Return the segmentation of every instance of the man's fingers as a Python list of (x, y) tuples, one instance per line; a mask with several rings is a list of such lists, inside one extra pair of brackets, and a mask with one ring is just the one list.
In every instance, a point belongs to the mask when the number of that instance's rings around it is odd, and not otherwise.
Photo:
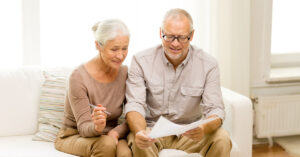
[(140, 132), (136, 133), (135, 140), (138, 147), (142, 149), (148, 148), (150, 146), (157, 140), (153, 139), (152, 139), (147, 136), (146, 131), (142, 130), (144, 131), (138, 131)]

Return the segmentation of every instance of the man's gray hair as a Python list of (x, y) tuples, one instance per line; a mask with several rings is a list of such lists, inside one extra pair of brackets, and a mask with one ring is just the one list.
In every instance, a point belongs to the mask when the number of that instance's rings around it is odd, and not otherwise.
[(110, 20), (106, 20), (99, 22), (97, 22), (92, 28), (95, 38), (100, 44), (105, 45), (107, 41), (115, 39), (118, 36), (126, 36), (130, 37), (130, 35), (129, 31), (127, 27), (121, 20), (115, 19), (108, 19)]
[(165, 27), (164, 27), (166, 20), (170, 17), (174, 17), (183, 16), (187, 17), (190, 22), (190, 31), (191, 31), (195, 30), (193, 28), (193, 21), (191, 15), (186, 11), (182, 9), (178, 8), (173, 8), (175, 9), (172, 9), (166, 12), (165, 16), (164, 17), (162, 23), (161, 28), (163, 31)]

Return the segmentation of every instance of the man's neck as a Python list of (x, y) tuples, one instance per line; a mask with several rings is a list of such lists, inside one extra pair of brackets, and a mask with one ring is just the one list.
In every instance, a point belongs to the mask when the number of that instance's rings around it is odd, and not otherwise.
[(185, 60), (189, 52), (188, 52), (185, 54), (186, 55), (181, 58), (177, 60), (172, 60), (172, 59), (168, 57), (169, 56), (165, 54), (165, 55), (168, 60), (173, 66), (173, 67), (176, 72), (176, 69), (178, 66), (179, 65)]

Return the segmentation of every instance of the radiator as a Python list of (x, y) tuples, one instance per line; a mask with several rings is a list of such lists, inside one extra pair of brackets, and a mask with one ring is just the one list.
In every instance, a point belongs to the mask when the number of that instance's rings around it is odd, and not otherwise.
[(300, 134), (300, 95), (282, 95), (280, 96), (264, 96), (256, 98), (255, 109), (255, 130), (257, 138), (268, 138), (273, 137), (293, 135)]

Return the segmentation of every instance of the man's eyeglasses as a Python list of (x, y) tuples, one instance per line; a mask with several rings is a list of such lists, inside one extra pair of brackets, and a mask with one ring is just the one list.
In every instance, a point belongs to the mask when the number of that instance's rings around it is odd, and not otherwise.
[(185, 43), (189, 41), (191, 37), (190, 37), (192, 32), (187, 36), (180, 36), (182, 35), (177, 36), (171, 35), (167, 35), (163, 34), (162, 36), (165, 41), (168, 42), (172, 42), (176, 39), (179, 41), (177, 42), (184, 43)]

